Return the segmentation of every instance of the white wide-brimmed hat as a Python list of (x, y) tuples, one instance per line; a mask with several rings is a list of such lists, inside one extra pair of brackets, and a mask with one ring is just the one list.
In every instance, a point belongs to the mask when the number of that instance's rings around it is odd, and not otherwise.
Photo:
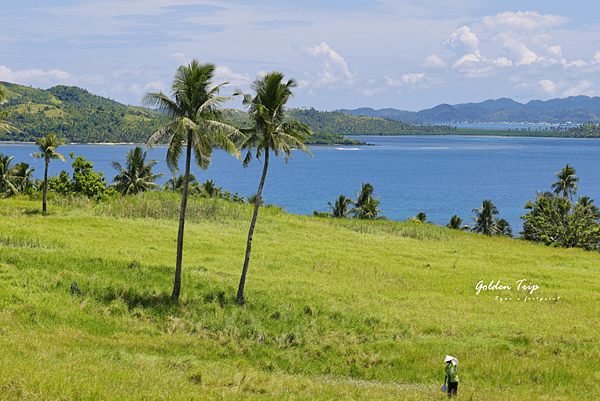
[(454, 365), (458, 365), (458, 361), (457, 358), (453, 357), (449, 355), (446, 355), (444, 359), (444, 361), (445, 363), (450, 362)]

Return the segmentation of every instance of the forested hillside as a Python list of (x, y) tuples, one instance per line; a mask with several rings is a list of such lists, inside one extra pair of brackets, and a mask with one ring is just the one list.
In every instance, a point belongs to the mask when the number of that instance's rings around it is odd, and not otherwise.
[(84, 89), (74, 87), (58, 86), (45, 90), (36, 89), (9, 83), (1, 83), (7, 90), (7, 103), (2, 106), (2, 110), (10, 110), (11, 114), (7, 118), (20, 132), (0, 132), (0, 140), (33, 141), (50, 133), (55, 133), (71, 142), (145, 142), (149, 136), (168, 121), (168, 117), (156, 112), (139, 107), (126, 106), (115, 101), (91, 94)]
[(397, 120), (374, 117), (355, 116), (335, 111), (330, 112), (324, 111), (318, 111), (313, 108), (309, 109), (292, 109), (289, 114), (290, 118), (308, 125), (315, 131), (327, 131), (335, 134), (344, 135), (406, 135), (452, 133), (456, 132), (456, 128), (449, 126), (421, 126), (408, 124)]

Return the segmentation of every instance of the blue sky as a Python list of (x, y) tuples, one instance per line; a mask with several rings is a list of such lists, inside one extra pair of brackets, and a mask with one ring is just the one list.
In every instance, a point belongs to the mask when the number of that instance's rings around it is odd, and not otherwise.
[[(291, 106), (329, 110), (360, 107), (393, 108), (415, 111), (445, 103), (454, 104), (506, 97), (522, 103), (535, 99), (543, 100), (577, 95), (600, 96), (600, 23), (597, 17), (600, 6), (597, 2), (575, 0), (568, 2), (528, 1), (432, 0), (419, 1), (367, 0), (311, 0), (297, 1), (263, 0), (212, 1), (190, 0), (22, 0), (1, 6), (0, 14), (0, 80), (46, 89), (55, 85), (75, 85), (126, 104), (139, 105), (145, 91), (167, 90), (177, 67), (195, 58), (218, 65), (217, 83), (230, 82), (222, 94), (229, 95), (235, 87), (246, 91), (260, 73), (276, 70), (299, 82)], [(230, 106), (242, 108), (238, 99)]]

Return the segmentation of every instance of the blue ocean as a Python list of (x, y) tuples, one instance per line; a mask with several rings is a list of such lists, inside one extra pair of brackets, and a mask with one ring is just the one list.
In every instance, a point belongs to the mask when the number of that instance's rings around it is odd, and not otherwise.
[[(525, 202), (535, 198), (537, 191), (549, 191), (552, 183), (556, 181), (555, 174), (567, 164), (575, 167), (580, 181), (577, 196), (590, 196), (600, 207), (600, 140), (593, 139), (448, 136), (400, 136), (394, 137), (367, 136), (355, 138), (373, 144), (369, 146), (311, 146), (312, 156), (296, 151), (287, 165), (283, 159), (271, 159), (263, 195), (266, 203), (282, 206), (289, 213), (310, 215), (315, 211), (329, 211), (328, 201), (332, 203), (341, 194), (354, 198), (362, 183), (371, 183), (381, 202), (380, 208), (390, 220), (403, 220), (424, 211), (428, 220), (440, 225), (446, 225), (455, 213), (467, 223), (472, 222), (473, 208), (480, 208), (483, 199), (491, 199), (500, 211), (499, 217), (507, 219), (516, 234), (522, 229), (521, 215), (525, 214)], [(240, 161), (223, 151), (217, 150), (213, 154), (212, 163), (206, 172), (194, 167), (193, 171), (200, 183), (211, 179), (224, 190), (244, 196), (256, 193), (262, 169), (261, 161), (254, 160), (248, 168), (243, 168)], [(67, 157), (67, 163), (51, 161), (49, 175), (56, 175), (62, 170), (72, 173), (68, 154), (82, 155), (94, 163), (94, 169), (102, 171), (110, 182), (116, 173), (109, 163), (115, 160), (125, 166), (125, 155), (134, 145), (67, 145), (57, 150)], [(29, 156), (37, 150), (33, 144), (0, 144), (0, 152), (15, 157), (12, 164), (25, 161), (35, 168), (34, 178), (43, 178), (44, 163)], [(154, 159), (160, 161), (154, 172), (167, 173), (162, 182), (166, 181), (171, 175), (165, 163), (166, 146), (159, 146), (148, 152), (147, 160)]]

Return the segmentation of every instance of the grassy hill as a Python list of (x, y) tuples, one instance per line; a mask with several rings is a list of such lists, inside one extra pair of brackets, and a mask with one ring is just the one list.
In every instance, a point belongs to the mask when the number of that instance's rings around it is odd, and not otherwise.
[[(174, 270), (178, 201), (174, 194), (153, 193), (99, 204), (81, 200), (51, 199), (48, 214), (42, 214), (40, 202), (17, 197), (0, 201), (0, 398), (8, 400), (271, 399), (367, 399), (442, 400), (447, 398), (439, 389), (443, 381), (444, 355), (450, 354), (460, 359), (459, 399), (488, 400), (595, 400), (600, 389), (598, 367), (600, 337), (597, 314), (600, 254), (571, 249), (555, 249), (503, 237), (489, 238), (426, 224), (329, 219), (284, 214), (279, 208), (262, 207), (254, 237), (244, 308), (234, 303), (252, 207), (219, 200), (190, 200), (185, 242), (182, 297), (178, 305), (169, 302)], [(499, 282), (512, 289), (475, 291), (478, 283)], [(518, 279), (540, 286), (531, 294), (516, 288)]]
[(115, 101), (91, 94), (85, 90), (77, 87), (58, 86), (45, 90), (31, 88), (19, 85), (1, 82), (7, 90), (7, 103), (1, 109), (13, 111), (7, 119), (22, 132), (10, 133), (0, 132), (0, 140), (33, 141), (50, 133), (55, 133), (71, 142), (145, 142), (150, 135), (155, 132), (168, 121), (165, 115), (139, 107), (126, 106)]

